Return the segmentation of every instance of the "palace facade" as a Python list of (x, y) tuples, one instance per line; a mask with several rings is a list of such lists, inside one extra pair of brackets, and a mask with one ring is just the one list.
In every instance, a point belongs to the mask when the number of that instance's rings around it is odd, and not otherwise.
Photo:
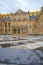
[(41, 10), (37, 12), (28, 12), (30, 11), (26, 12), (22, 11), (21, 9), (17, 10), (17, 12), (16, 13), (12, 13), (7, 15), (4, 15), (0, 16), (0, 34), (12, 34), (16, 36), (16, 35), (20, 36), (24, 35), (23, 36), (30, 34), (43, 34), (43, 7), (41, 7)]

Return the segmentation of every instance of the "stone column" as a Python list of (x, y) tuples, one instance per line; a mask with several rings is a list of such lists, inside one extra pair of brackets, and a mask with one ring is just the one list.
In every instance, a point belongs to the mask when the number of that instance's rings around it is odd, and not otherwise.
[(7, 24), (7, 35), (9, 31), (8, 30), (8, 21)]
[(20, 29), (20, 38), (21, 36), (21, 27)]
[(28, 33), (28, 24), (26, 24), (26, 37)]
[(16, 26), (16, 38), (18, 41), (18, 26)]
[(22, 27), (21, 25), (20, 32), (21, 35), (20, 35), (22, 39)]
[(13, 27), (11, 23), (10, 26), (10, 34), (13, 34)]
[(13, 30), (11, 26), (10, 30), (10, 34), (13, 34)]

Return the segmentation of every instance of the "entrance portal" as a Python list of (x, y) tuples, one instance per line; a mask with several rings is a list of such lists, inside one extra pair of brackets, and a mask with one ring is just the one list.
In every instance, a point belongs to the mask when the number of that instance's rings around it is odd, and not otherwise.
[(28, 30), (28, 28), (26, 27), (21, 27), (23, 28), (19, 27), (14, 27), (16, 28), (12, 29), (14, 36), (19, 37), (26, 37)]
[(13, 29), (13, 34), (16, 35), (17, 33), (17, 36), (20, 35), (20, 28), (16, 29)]

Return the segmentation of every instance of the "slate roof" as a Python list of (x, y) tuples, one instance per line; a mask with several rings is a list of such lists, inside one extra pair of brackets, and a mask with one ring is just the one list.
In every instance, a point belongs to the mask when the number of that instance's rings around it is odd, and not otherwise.
[(33, 15), (28, 17), (31, 19), (37, 19), (38, 17), (38, 15)]
[(10, 21), (12, 19), (9, 17), (3, 17), (3, 20), (6, 21)]

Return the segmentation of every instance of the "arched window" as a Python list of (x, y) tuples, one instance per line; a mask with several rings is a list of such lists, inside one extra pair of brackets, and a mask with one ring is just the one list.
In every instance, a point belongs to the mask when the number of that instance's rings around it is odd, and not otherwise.
[(9, 23), (9, 28), (10, 26), (10, 21)]

